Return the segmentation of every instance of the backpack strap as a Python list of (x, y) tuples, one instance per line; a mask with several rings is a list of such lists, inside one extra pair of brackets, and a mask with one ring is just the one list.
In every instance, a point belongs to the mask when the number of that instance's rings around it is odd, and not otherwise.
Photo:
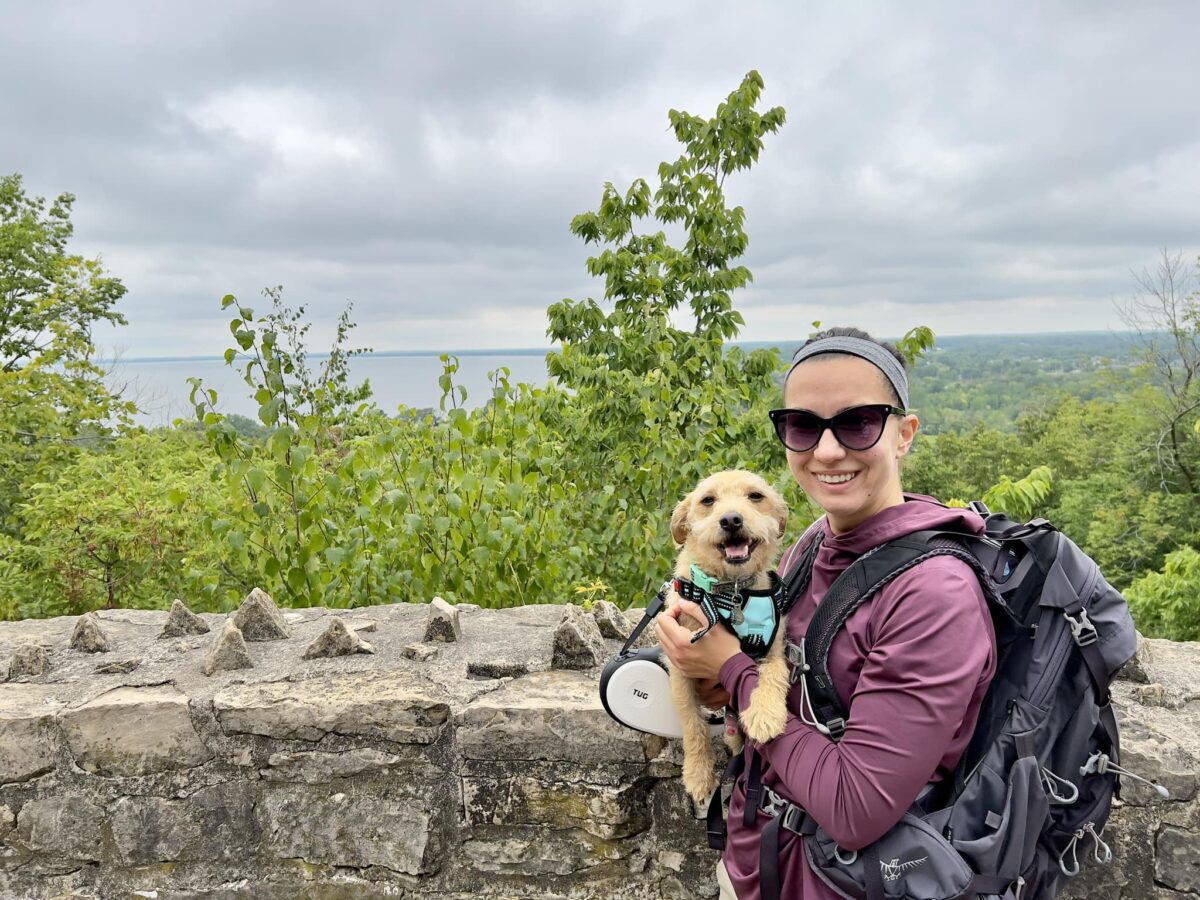
[(837, 741), (844, 730), (848, 713), (835, 692), (828, 668), (828, 656), (833, 640), (853, 613), (887, 584), (903, 573), (934, 556), (952, 556), (966, 562), (976, 574), (986, 593), (997, 596), (991, 575), (979, 560), (965, 545), (973, 536), (931, 530), (911, 533), (885, 543), (863, 555), (842, 572), (824, 595), (808, 627), (802, 650), (802, 673), (811, 710), (817, 721), (828, 729), (830, 737)]

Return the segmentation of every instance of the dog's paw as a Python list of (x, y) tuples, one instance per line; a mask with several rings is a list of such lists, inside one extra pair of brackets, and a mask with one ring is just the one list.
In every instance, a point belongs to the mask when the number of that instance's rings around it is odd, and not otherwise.
[(733, 755), (740, 754), (744, 747), (744, 738), (740, 731), (736, 731), (732, 733), (727, 733), (724, 737), (724, 742), (726, 746)]
[(683, 779), (684, 787), (697, 804), (703, 804), (707, 802), (713, 791), (717, 787), (718, 779), (711, 766), (685, 760), (683, 771)]
[(787, 711), (786, 706), (757, 702), (752, 698), (750, 707), (741, 714), (740, 721), (743, 730), (755, 743), (761, 743), (777, 737), (785, 731), (787, 722)]

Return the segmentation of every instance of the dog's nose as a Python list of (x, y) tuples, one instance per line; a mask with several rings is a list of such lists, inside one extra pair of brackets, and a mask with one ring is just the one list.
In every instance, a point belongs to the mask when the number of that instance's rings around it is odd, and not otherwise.
[(735, 531), (741, 528), (743, 524), (743, 517), (738, 513), (727, 513), (720, 518), (720, 525), (724, 531)]

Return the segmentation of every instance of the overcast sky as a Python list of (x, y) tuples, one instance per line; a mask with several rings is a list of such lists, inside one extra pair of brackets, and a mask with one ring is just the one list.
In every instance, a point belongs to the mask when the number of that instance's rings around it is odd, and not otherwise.
[(1112, 306), (1135, 288), (1130, 272), (1152, 264), (1160, 246), (1200, 253), (1199, 3), (584, 3), (297, 3), (106, 3), (3, 3), (0, 52), (0, 172), (21, 172), (31, 193), (75, 193), (76, 251), (101, 257), (130, 289), (121, 306), (130, 324), (97, 337), (126, 356), (221, 354), (228, 342), (222, 294), (263, 305), (260, 289), (281, 283), (290, 302), (307, 305), (320, 344), (350, 299), (362, 341), (378, 350), (545, 346), (545, 307), (564, 297), (601, 296), (583, 269), (588, 250), (567, 231), (571, 216), (596, 206), (605, 180), (622, 187), (679, 154), (665, 117), (672, 106), (708, 116), (751, 67), (766, 79), (765, 105), (784, 105), (788, 123), (768, 143), (758, 166), (727, 183), (732, 200), (745, 206), (754, 284), (737, 298), (748, 341), (801, 337), (814, 319), (895, 335), (922, 323), (943, 334), (1105, 329), (1118, 325)]

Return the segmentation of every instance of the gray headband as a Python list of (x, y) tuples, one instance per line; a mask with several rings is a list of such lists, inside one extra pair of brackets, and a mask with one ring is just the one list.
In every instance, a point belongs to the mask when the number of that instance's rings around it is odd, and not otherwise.
[(908, 410), (908, 383), (904, 368), (888, 350), (873, 341), (849, 336), (827, 336), (800, 348), (793, 357), (793, 361), (784, 380), (785, 386), (788, 377), (798, 364), (814, 356), (829, 353), (842, 353), (858, 357), (871, 363), (884, 374), (899, 398), (901, 407)]

